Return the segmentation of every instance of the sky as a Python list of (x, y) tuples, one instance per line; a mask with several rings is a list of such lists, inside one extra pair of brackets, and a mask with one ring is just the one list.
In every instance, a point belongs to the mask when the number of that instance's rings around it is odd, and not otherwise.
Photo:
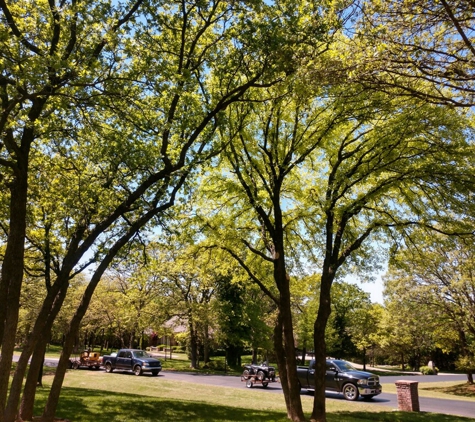
[(371, 300), (374, 304), (375, 302), (383, 304), (383, 288), (384, 290), (383, 282), (379, 274), (374, 282), (370, 282), (362, 283), (355, 280), (354, 282), (363, 290), (371, 294)]
[(383, 296), (384, 284), (382, 280), (382, 275), (385, 273), (383, 272), (376, 274), (374, 282), (363, 282), (359, 281), (356, 277), (350, 276), (352, 275), (348, 276), (343, 280), (349, 283), (355, 284), (364, 291), (370, 293), (371, 297), (370, 298), (373, 303), (377, 302), (378, 303), (383, 304)]

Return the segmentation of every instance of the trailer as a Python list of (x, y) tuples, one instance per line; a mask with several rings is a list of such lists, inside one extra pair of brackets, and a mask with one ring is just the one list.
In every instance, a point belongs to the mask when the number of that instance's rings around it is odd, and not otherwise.
[(275, 377), (271, 379), (266, 377), (262, 377), (261, 373), (255, 374), (250, 374), (245, 371), (244, 372), (241, 376), (241, 381), (246, 383), (246, 387), (251, 388), (255, 385), (260, 385), (264, 388), (268, 387), (269, 383), (276, 382), (280, 382), (277, 377)]
[(102, 358), (99, 352), (92, 352), (89, 350), (84, 350), (79, 356), (74, 358), (70, 359), (70, 367), (73, 369), (78, 369), (81, 367), (86, 367), (90, 368), (99, 369), (102, 364)]

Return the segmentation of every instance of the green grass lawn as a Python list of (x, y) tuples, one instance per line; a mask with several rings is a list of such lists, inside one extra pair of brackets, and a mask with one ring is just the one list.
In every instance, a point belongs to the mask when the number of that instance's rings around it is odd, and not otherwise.
[[(259, 389), (220, 387), (167, 380), (166, 373), (158, 377), (138, 377), (127, 374), (118, 374), (112, 377), (102, 371), (68, 371), (64, 383), (57, 416), (76, 422), (106, 422), (133, 421), (142, 422), (151, 421), (172, 422), (190, 421), (199, 422), (253, 421), (280, 422), (287, 421), (283, 395), (270, 393)], [(399, 412), (387, 407), (360, 402), (353, 403), (339, 400), (328, 400), (327, 404), (328, 422), (365, 422), (369, 421), (394, 422), (458, 422), (475, 420), (461, 417), (428, 413)], [(37, 404), (37, 415), (44, 404), (52, 377), (44, 377), (45, 388), (40, 388)], [(312, 395), (302, 395), (302, 401), (305, 413), (310, 416), (313, 400)]]
[[(129, 374), (121, 374), (117, 377), (111, 377), (102, 371), (69, 371), (64, 383), (57, 417), (63, 417), (75, 422), (161, 421), (165, 422), (186, 421), (208, 421), (213, 422), (224, 421), (287, 421), (284, 400), (282, 394), (272, 394), (256, 389), (207, 386), (191, 383), (170, 381), (166, 379), (166, 370), (223, 374), (226, 367), (226, 373), (235, 375), (243, 372), (241, 367), (231, 368), (224, 365), (224, 358), (214, 357), (209, 368), (190, 370), (190, 363), (185, 354), (173, 353), (173, 360), (159, 355), (164, 371), (160, 377), (136, 377)], [(328, 422), (394, 421), (399, 422), (450, 422), (475, 421), (475, 419), (427, 413), (413, 413), (399, 412), (383, 406), (377, 406), (361, 402), (354, 403), (329, 400), (327, 404)], [(475, 401), (475, 391), (467, 390), (467, 385), (458, 382), (419, 383), (419, 396), (426, 397)], [(48, 390), (55, 368), (45, 368), (44, 387), (39, 389), (36, 414), (40, 414), (46, 400)], [(307, 416), (311, 413), (313, 401), (312, 395), (302, 395), (302, 403)], [(60, 348), (51, 345), (46, 357), (59, 357)], [(384, 384), (383, 391), (396, 394), (396, 386), (392, 384)], [(243, 357), (243, 363), (248, 361)]]
[[(440, 382), (431, 382), (419, 383), (418, 388), (418, 393), (419, 397), (425, 397), (458, 400), (475, 402), (475, 391), (472, 386), (470, 386), (466, 383), (462, 383), (459, 381), (442, 381)], [(383, 384), (383, 391), (389, 393), (397, 393), (396, 385), (392, 383)]]

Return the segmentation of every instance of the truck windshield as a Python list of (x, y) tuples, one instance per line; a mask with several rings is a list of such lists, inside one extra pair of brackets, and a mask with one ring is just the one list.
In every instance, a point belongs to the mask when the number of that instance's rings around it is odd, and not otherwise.
[(357, 370), (348, 363), (349, 362), (341, 361), (334, 361), (334, 364), (338, 367), (341, 372), (354, 371), (356, 371)]
[(133, 352), (134, 356), (134, 357), (139, 358), (146, 358), (150, 356), (145, 352), (140, 350), (139, 351), (135, 351)]

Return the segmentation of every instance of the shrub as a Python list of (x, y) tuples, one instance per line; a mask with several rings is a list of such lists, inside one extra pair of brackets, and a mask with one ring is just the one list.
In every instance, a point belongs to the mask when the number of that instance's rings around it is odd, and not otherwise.
[(420, 368), (420, 372), (424, 375), (437, 375), (438, 371), (438, 368), (434, 368), (434, 369), (428, 366), (421, 366)]
[(224, 372), (226, 368), (224, 362), (218, 361), (211, 361), (204, 365), (203, 369), (209, 369), (218, 371), (222, 371)]
[(461, 371), (467, 372), (471, 372), (475, 371), (475, 358), (467, 356), (463, 356), (465, 357), (460, 357), (455, 363), (457, 369)]

